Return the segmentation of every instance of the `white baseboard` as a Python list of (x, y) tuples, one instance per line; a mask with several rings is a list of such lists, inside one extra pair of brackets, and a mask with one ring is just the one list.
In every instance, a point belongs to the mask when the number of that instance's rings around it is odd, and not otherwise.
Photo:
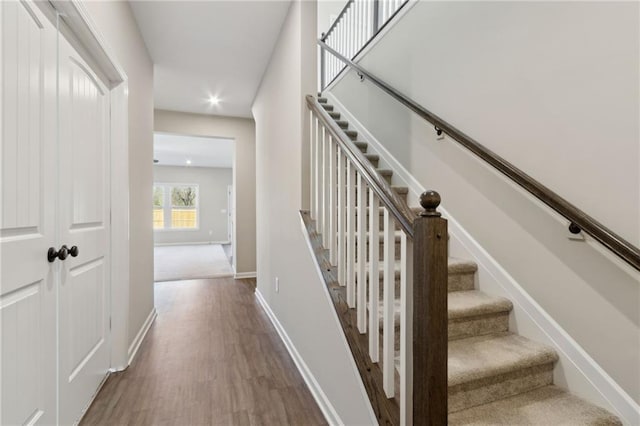
[(281, 339), (288, 351), (316, 402), (320, 408), (327, 421), (330, 425), (344, 425), (338, 414), (299, 353), (281, 324), (257, 288), (255, 292), (258, 301), (269, 318)]
[[(512, 316), (517, 319), (514, 330), (523, 336), (551, 346), (557, 351), (560, 358), (554, 377), (560, 386), (568, 388), (571, 392), (593, 403), (616, 413), (626, 425), (640, 425), (640, 407), (558, 323), (524, 290), (502, 266), (441, 206), (440, 210), (449, 223), (450, 249), (451, 255), (475, 261), (478, 266), (478, 287), (489, 293), (510, 299), (514, 305)], [(409, 187), (409, 205), (417, 206), (419, 196), (425, 189), (344, 106), (330, 91), (322, 95), (327, 97), (341, 115), (362, 137), (380, 157), (380, 164), (393, 170), (393, 184)]]
[(203, 242), (199, 241), (201, 242), (185, 242), (163, 243), (155, 243), (154, 245), (155, 247), (170, 246), (176, 246), (197, 245), (209, 245), (218, 244), (222, 245), (225, 244), (229, 244), (232, 242), (228, 241), (207, 241)]
[(238, 272), (234, 273), (234, 278), (237, 279), (253, 278), (257, 278), (257, 273), (255, 272)]
[(131, 344), (128, 349), (128, 365), (130, 365), (135, 357), (139, 349), (151, 326), (155, 320), (157, 316), (157, 312), (154, 306), (143, 324), (137, 334), (135, 338)]

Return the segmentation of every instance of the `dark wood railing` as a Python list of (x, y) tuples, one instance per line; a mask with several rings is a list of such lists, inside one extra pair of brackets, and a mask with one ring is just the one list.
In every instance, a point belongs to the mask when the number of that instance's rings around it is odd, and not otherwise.
[[(308, 94), (305, 100), (313, 118), (322, 129), (322, 143), (336, 144), (338, 155), (344, 155), (350, 165), (374, 194), (405, 235), (401, 258), (406, 279), (401, 279), (401, 288), (406, 302), (401, 315), (401, 355), (400, 388), (400, 403), (394, 398), (384, 397), (390, 394), (384, 384), (389, 376), (379, 368), (377, 359), (370, 359), (370, 347), (357, 331), (362, 329), (351, 316), (344, 313), (346, 309), (345, 298), (336, 296), (340, 288), (328, 285), (339, 318), (378, 420), (380, 424), (407, 425), (447, 425), (447, 384), (448, 317), (447, 313), (448, 269), (447, 222), (437, 210), (441, 198), (436, 191), (424, 191), (419, 202), (423, 209), (418, 215), (400, 198), (316, 99)], [(368, 211), (371, 231), (377, 228), (377, 201), (371, 195)], [(314, 146), (320, 142), (312, 138), (312, 169), (327, 171), (327, 165), (313, 158)], [(329, 182), (311, 177), (312, 186), (317, 185), (311, 192), (328, 193), (324, 188)], [(370, 293), (377, 294), (378, 279), (372, 284), (373, 270), (372, 266), (368, 286)], [(375, 244), (371, 254), (378, 254), (377, 237), (371, 232), (368, 245)], [(365, 281), (365, 273), (358, 276), (358, 284)], [(367, 333), (379, 333), (377, 325)], [(318, 259), (319, 263), (327, 264), (327, 259)], [(328, 211), (332, 212), (337, 208), (332, 204)], [(324, 270), (330, 277), (330, 266)], [(319, 230), (326, 233), (333, 232), (329, 229)], [(368, 309), (361, 304), (357, 309)], [(337, 174), (333, 168), (328, 174)], [(385, 222), (385, 233), (389, 229)], [(361, 257), (358, 262), (366, 261)]]
[(569, 221), (571, 232), (583, 231), (589, 235), (634, 268), (640, 271), (640, 249), (559, 195), (512, 164), (441, 118), (428, 110), (407, 96), (398, 91), (382, 80), (319, 40), (318, 43), (321, 48), (329, 52), (351, 68), (369, 80), (385, 92), (415, 113), (436, 127), (437, 131), (444, 133), (497, 170)]

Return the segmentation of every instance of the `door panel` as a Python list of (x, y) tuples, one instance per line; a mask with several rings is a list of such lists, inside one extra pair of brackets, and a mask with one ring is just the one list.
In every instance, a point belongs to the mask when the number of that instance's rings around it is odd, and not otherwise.
[(56, 422), (55, 394), (56, 390), (56, 295), (55, 278), (60, 264), (47, 262), (46, 250), (55, 244), (55, 157), (56, 153), (55, 124), (55, 30), (31, 2), (3, 1), (0, 5), (0, 37), (2, 68), (1, 116), (0, 197), (0, 352), (0, 424), (52, 424)]
[(107, 373), (110, 362), (109, 338), (108, 262), (108, 195), (108, 136), (109, 100), (108, 91), (78, 54), (64, 39), (60, 38), (59, 85), (60, 125), (59, 154), (59, 179), (64, 190), (59, 193), (59, 240), (68, 247), (77, 246), (80, 252), (77, 257), (69, 257), (61, 264), (59, 308), (60, 312), (60, 382), (60, 422), (64, 424), (76, 422)]

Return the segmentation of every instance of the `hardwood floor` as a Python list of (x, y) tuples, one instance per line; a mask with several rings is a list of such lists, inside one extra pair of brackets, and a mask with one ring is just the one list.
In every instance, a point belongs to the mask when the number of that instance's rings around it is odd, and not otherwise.
[(124, 372), (113, 374), (107, 381), (82, 421), (82, 425), (205, 425), (325, 425), (326, 421), (267, 316), (254, 297), (255, 282), (251, 280), (235, 280), (231, 278), (156, 283), (155, 297), (158, 316), (132, 365)]

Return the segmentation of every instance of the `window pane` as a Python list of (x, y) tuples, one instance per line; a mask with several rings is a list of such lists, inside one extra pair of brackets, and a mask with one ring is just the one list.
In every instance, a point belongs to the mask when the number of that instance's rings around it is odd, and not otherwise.
[(171, 228), (197, 228), (198, 222), (197, 213), (197, 186), (191, 185), (186, 185), (184, 186), (176, 186), (171, 189), (171, 203), (172, 207), (171, 212)]
[(164, 202), (164, 188), (161, 186), (153, 186), (153, 229), (164, 229), (164, 212), (163, 208)]

